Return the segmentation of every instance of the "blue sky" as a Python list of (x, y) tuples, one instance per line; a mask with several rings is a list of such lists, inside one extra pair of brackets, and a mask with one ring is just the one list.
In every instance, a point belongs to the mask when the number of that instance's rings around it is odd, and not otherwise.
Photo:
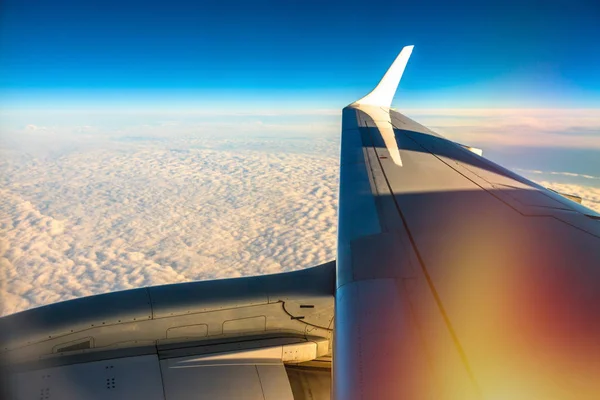
[(0, 7), (0, 105), (6, 108), (74, 107), (111, 105), (150, 106), (242, 106), (247, 103), (287, 107), (339, 108), (371, 89), (404, 44), (416, 45), (401, 85), (402, 95), (397, 96), (398, 107), (502, 107), (589, 108), (600, 107), (600, 56), (598, 40), (600, 36), (600, 4), (595, 1), (475, 1), (471, 2), (353, 1), (336, 2), (316, 1), (123, 1), (3, 0)]

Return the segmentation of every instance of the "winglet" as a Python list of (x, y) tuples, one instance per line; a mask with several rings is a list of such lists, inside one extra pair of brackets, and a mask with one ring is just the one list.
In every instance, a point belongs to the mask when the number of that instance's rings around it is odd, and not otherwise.
[(377, 86), (367, 95), (351, 104), (353, 105), (371, 105), (390, 108), (394, 96), (405, 68), (414, 46), (405, 46), (395, 60)]

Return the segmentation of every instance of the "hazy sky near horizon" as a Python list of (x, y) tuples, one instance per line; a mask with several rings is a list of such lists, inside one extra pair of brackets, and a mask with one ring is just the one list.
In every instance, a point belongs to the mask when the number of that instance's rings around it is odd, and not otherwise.
[(595, 0), (454, 2), (367, 2), (258, 1), (252, 2), (3, 0), (0, 4), (0, 316), (75, 297), (158, 284), (280, 272), (317, 265), (335, 258), (341, 108), (371, 90), (404, 44), (416, 45), (393, 104), (410, 117), (453, 140), (484, 149), (485, 156), (545, 186), (584, 197), (584, 205), (600, 212), (600, 53), (598, 49), (600, 7)]

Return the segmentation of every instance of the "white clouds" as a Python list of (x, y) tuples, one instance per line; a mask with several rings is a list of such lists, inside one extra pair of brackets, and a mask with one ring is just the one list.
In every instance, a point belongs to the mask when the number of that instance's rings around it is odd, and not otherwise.
[(32, 131), (43, 130), (47, 129), (44, 127), (40, 127), (36, 125), (33, 124), (29, 124), (25, 126), (25, 130)]
[(575, 177), (594, 180), (600, 180), (600, 177), (586, 174), (582, 174), (569, 172), (563, 172), (551, 171), (547, 172), (538, 170), (528, 170), (515, 168), (515, 171), (523, 172), (533, 174), (546, 174), (563, 176), (570, 177)]
[(449, 138), (469, 145), (490, 146), (498, 145), (507, 146), (591, 148), (600, 149), (600, 109), (431, 109), (410, 109), (405, 111), (408, 116), (412, 116), (425, 125)]
[(543, 186), (554, 190), (561, 193), (575, 195), (581, 197), (583, 200), (582, 204), (587, 207), (600, 213), (600, 188), (581, 185), (560, 183), (548, 181), (538, 181), (539, 184)]
[(193, 134), (193, 127), (183, 125), (183, 132), (164, 140), (169, 128), (126, 128), (137, 136), (108, 134), (84, 137), (70, 130), (54, 137), (57, 147), (48, 152), (41, 148), (25, 153), (4, 147), (0, 164), (0, 264), (0, 315), (75, 297), (156, 284), (278, 272), (312, 266), (335, 258), (337, 191), (337, 129), (328, 137), (313, 137), (303, 140), (278, 133), (277, 128), (269, 125), (261, 135), (230, 131), (221, 133), (218, 127), (209, 134)]

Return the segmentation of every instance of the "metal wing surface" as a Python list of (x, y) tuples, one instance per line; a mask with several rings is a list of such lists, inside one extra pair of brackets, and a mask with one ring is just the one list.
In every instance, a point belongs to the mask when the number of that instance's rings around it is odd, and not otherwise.
[(332, 333), (335, 263), (331, 262), (317, 267), (280, 274), (149, 287), (86, 297), (53, 304), (0, 318), (0, 399), (157, 399), (236, 399), (281, 400), (303, 399), (303, 393), (311, 393), (314, 399), (328, 399), (330, 394), (330, 340)]
[(413, 46), (404, 49), (377, 88), (369, 95), (343, 109), (334, 360), (334, 391), (336, 399), (448, 398), (525, 399), (539, 398), (592, 399), (600, 393), (600, 274), (600, 214), (524, 178), (480, 156), (480, 151), (451, 141), (390, 108), (389, 83), (398, 84)]

